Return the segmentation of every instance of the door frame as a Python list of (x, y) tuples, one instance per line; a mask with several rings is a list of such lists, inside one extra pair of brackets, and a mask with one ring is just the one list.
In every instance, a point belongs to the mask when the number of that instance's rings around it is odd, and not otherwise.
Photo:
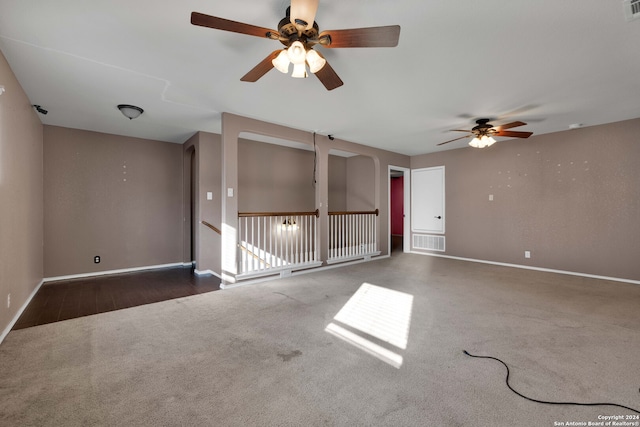
[[(403, 212), (404, 216), (403, 221), (403, 252), (407, 253), (411, 251), (410, 239), (411, 235), (411, 170), (410, 168), (388, 165), (388, 170), (387, 174), (388, 182), (387, 190), (388, 194), (388, 233), (391, 237), (391, 170), (403, 172)], [(391, 238), (389, 238), (388, 245), (388, 254), (391, 255)]]

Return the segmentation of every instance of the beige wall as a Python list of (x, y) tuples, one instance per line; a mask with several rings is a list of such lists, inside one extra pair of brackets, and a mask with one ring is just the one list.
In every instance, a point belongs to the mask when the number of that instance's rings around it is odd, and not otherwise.
[[(450, 255), (635, 280), (640, 280), (640, 169), (640, 119), (537, 136), (524, 140), (503, 141), (483, 150), (468, 148), (412, 157), (411, 169), (442, 165), (446, 165), (446, 254)], [(524, 259), (525, 250), (531, 251), (531, 259)], [(488, 201), (491, 193), (495, 201)]]
[[(0, 85), (4, 86), (6, 91), (0, 97), (0, 340), (31, 294), (41, 282), (43, 277), (43, 127), (30, 102), (2, 54), (0, 52)], [(11, 305), (7, 308), (7, 297), (11, 293)]]
[[(51, 126), (44, 126), (44, 167), (45, 187), (44, 204), (45, 228), (44, 275), (52, 277), (181, 262), (183, 257), (183, 150), (181, 145)], [(101, 256), (101, 263), (95, 265), (92, 258), (96, 255)]]
[[(203, 220), (220, 229), (221, 225), (222, 174), (221, 155), (221, 136), (217, 134), (198, 132), (184, 144), (184, 163), (185, 167), (184, 178), (184, 205), (185, 243), (184, 256), (185, 262), (196, 261), (196, 271), (201, 272), (211, 271), (219, 276), (221, 272), (221, 238), (219, 234), (201, 224)], [(191, 179), (193, 179), (195, 201), (193, 201), (194, 212), (191, 212)], [(191, 238), (194, 239), (195, 258), (191, 259)], [(194, 222), (193, 235), (190, 238), (192, 217)], [(191, 170), (192, 164), (191, 157), (194, 151), (193, 174)], [(207, 192), (212, 192), (212, 200), (207, 199)]]
[(328, 210), (336, 212), (347, 210), (347, 158), (334, 155), (329, 155), (328, 160), (328, 183), (329, 187), (328, 202)]
[(314, 159), (314, 152), (261, 142), (252, 141), (247, 139), (240, 139), (238, 143), (238, 211), (246, 212), (315, 211), (315, 190), (313, 181)]
[[(375, 201), (375, 181), (375, 165), (374, 161), (371, 157), (363, 156), (355, 156), (347, 159), (347, 210), (352, 211), (371, 211), (377, 208)], [(386, 174), (386, 169), (379, 173)]]

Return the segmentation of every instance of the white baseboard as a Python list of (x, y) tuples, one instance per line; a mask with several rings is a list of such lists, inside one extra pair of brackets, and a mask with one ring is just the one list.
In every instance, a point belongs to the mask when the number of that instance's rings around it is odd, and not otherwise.
[(50, 282), (81, 278), (86, 278), (107, 275), (126, 273), (169, 268), (178, 267), (184, 267), (191, 266), (193, 263), (187, 263), (179, 262), (175, 263), (147, 266), (129, 268), (86, 273), (62, 276), (51, 277), (42, 279), (45, 283)]
[(12, 320), (7, 326), (0, 336), (0, 345), (6, 337), (20, 317), (29, 304), (44, 282), (44, 280), (41, 280), (20, 308)]
[[(391, 257), (388, 255), (382, 255), (367, 259), (362, 259), (340, 263), (333, 264), (314, 268), (291, 272), (291, 276), (296, 276), (304, 274), (316, 273), (320, 271), (338, 268), (345, 266), (352, 265), (384, 259)], [(274, 275), (266, 276), (249, 280), (244, 280), (233, 283), (228, 278), (225, 284), (225, 278), (219, 287), (222, 289), (230, 289), (242, 286), (255, 284), (275, 280), (281, 278), (277, 270)]]
[(603, 276), (570, 271), (553, 269), (531, 266), (498, 262), (483, 260), (459, 257), (454, 256), (431, 253), (412, 251), (410, 253), (429, 256), (453, 259), (458, 260), (494, 265), (538, 271), (569, 275), (590, 278), (636, 284), (640, 284), (640, 281), (628, 279), (613, 277)]
[(222, 280), (222, 279), (221, 275), (217, 274), (217, 273), (210, 269), (204, 270), (199, 270), (195, 269), (194, 272), (197, 276), (205, 276), (212, 275)]

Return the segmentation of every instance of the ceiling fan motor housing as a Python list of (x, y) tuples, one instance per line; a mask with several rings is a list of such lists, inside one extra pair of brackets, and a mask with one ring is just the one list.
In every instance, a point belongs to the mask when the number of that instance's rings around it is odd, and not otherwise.
[(491, 119), (479, 119), (475, 121), (478, 125), (472, 128), (472, 133), (478, 137), (485, 136), (489, 136), (498, 132), (492, 125), (488, 123)]
[(280, 35), (279, 39), (282, 44), (288, 47), (295, 41), (300, 40), (305, 46), (309, 45), (308, 40), (317, 40), (319, 33), (319, 26), (315, 21), (310, 29), (304, 29), (300, 24), (296, 25), (291, 22), (289, 17), (288, 8), (287, 11), (287, 16), (280, 21), (278, 25), (278, 31)]

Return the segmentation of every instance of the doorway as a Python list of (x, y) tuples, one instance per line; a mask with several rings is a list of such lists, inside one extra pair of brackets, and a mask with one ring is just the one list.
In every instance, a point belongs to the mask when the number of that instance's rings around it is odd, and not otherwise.
[(196, 155), (195, 150), (192, 150), (190, 157), (190, 200), (189, 204), (190, 214), (190, 259), (192, 263), (192, 269), (195, 269), (194, 261), (196, 260), (196, 233), (197, 215), (196, 217), (197, 207), (196, 201), (197, 199), (197, 188), (196, 184), (197, 176)]
[(401, 167), (389, 166), (389, 249), (389, 254), (392, 255), (395, 253), (410, 252), (410, 182), (410, 169)]
[(190, 147), (185, 150), (183, 160), (183, 186), (184, 201), (183, 210), (183, 231), (184, 235), (183, 248), (183, 265), (190, 265), (194, 270), (197, 253), (197, 214), (198, 202), (197, 198), (198, 192), (198, 173), (196, 152), (195, 147)]

